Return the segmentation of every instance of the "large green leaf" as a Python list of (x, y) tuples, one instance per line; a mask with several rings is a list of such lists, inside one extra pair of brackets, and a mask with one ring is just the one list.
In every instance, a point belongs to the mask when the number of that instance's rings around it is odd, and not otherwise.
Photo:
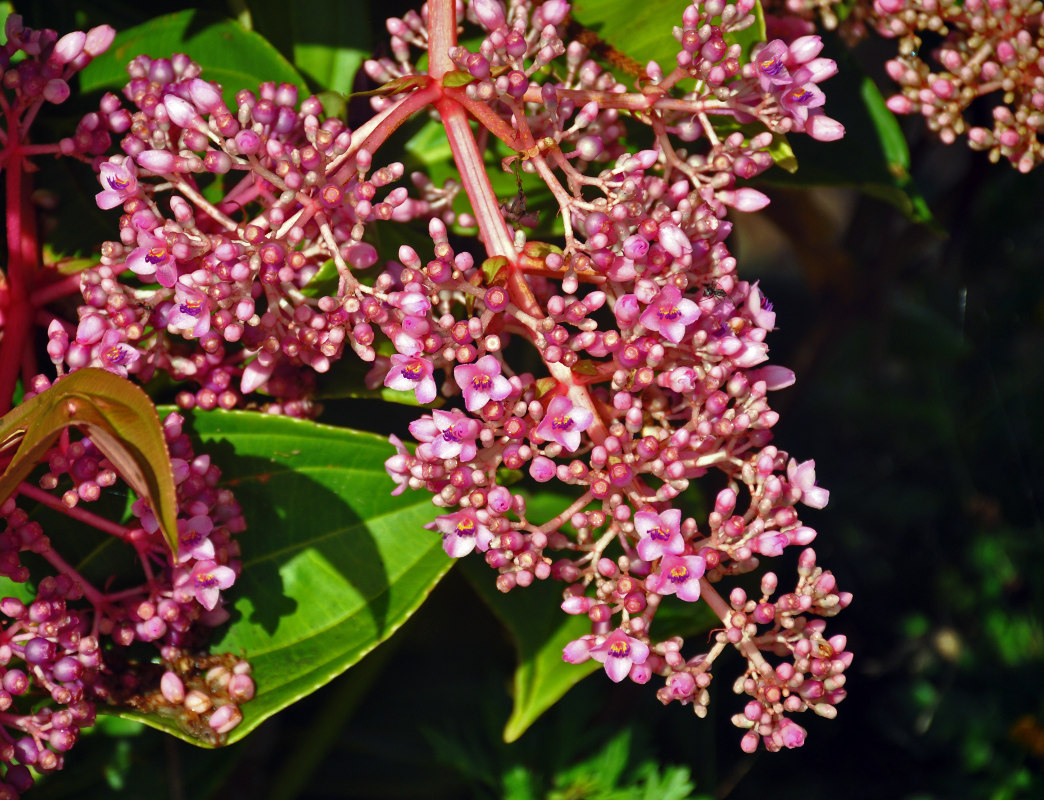
[(221, 84), (226, 103), (234, 104), (235, 93), (244, 88), (255, 90), (261, 82), (270, 81), (294, 84), (307, 96), (308, 90), (304, 80), (278, 50), (261, 36), (235, 21), (214, 14), (193, 9), (158, 17), (143, 24), (119, 33), (110, 49), (81, 72), (81, 87), (83, 91), (114, 90), (128, 82), (126, 66), (137, 55), (146, 54), (156, 58), (168, 58), (174, 53), (185, 53), (203, 67), (203, 78)]
[[(240, 538), (244, 570), (230, 593), (234, 603), (232, 624), (212, 643), (211, 650), (239, 653), (252, 664), (258, 695), (243, 707), (244, 720), (228, 739), (239, 740), (264, 720), (334, 679), (385, 640), (416, 610), (453, 563), (443, 552), (439, 535), (421, 527), (436, 515), (429, 494), (411, 492), (395, 497), (382, 462), (395, 451), (387, 441), (375, 435), (303, 421), (251, 413), (214, 411), (189, 416), (188, 427), (223, 471), (223, 483), (234, 490), (249, 525)], [(186, 739), (186, 735), (164, 718), (120, 712)]]

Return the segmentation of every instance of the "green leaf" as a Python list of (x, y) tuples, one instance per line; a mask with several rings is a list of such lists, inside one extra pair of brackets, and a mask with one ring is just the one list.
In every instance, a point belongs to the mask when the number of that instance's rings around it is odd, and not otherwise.
[(495, 574), (483, 563), (476, 559), (465, 559), (462, 563), (464, 573), (493, 612), (507, 628), (515, 642), (518, 653), (518, 661), (513, 680), (513, 709), (503, 731), (504, 741), (509, 743), (518, 739), (536, 720), (540, 715), (552, 706), (582, 679), (602, 666), (592, 660), (579, 665), (569, 664), (562, 660), (563, 649), (569, 642), (591, 632), (591, 623), (586, 615), (570, 616), (561, 611), (561, 584), (549, 581), (540, 582), (529, 587), (516, 589), (504, 596), (495, 587)]
[(143, 390), (128, 380), (102, 369), (85, 368), (59, 380), (52, 387), (18, 406), (0, 420), (0, 449), (6, 449), (18, 442), (20, 446), (0, 479), (0, 503), (7, 499), (37, 465), (65, 428), (75, 426), (87, 434), (124, 479), (141, 496), (148, 498), (172, 552), (177, 550), (177, 498), (166, 442), (154, 405)]
[[(350, 93), (356, 72), (372, 50), (371, 4), (365, 0), (309, 0), (306, 13), (294, 13), (294, 7), (285, 0), (252, 0), (249, 6), (255, 30), (279, 48), (314, 85), (342, 94)], [(331, 111), (324, 101), (324, 108)]]
[[(571, 11), (574, 20), (598, 35), (601, 40), (636, 63), (642, 68), (650, 61), (656, 61), (666, 73), (673, 67), (680, 45), (672, 36), (672, 27), (681, 25), (685, 4), (674, 0), (647, 0), (638, 4), (613, 0), (576, 0)], [(754, 8), (755, 22), (747, 29), (726, 35), (726, 42), (742, 44), (744, 61), (754, 44), (765, 39), (765, 23), (761, 5), (757, 1)]]
[(454, 70), (446, 74), (443, 78), (443, 85), (447, 87), (458, 87), (468, 85), (477, 79), (466, 71), (460, 70)]
[[(387, 441), (375, 435), (298, 420), (252, 413), (212, 411), (188, 416), (187, 430), (201, 440), (243, 508), (248, 527), (240, 538), (244, 568), (231, 594), (234, 601), (232, 624), (211, 644), (211, 651), (239, 653), (252, 664), (258, 695), (242, 707), (245, 719), (229, 736), (229, 743), (239, 740), (269, 717), (337, 677), (392, 635), (419, 606), (453, 563), (443, 552), (439, 535), (423, 528), (436, 514), (429, 494), (409, 492), (396, 497), (382, 463), (395, 451)], [(199, 745), (167, 719), (122, 710), (118, 715), (139, 720)]]
[(81, 89), (85, 92), (117, 89), (128, 82), (126, 66), (137, 55), (146, 54), (156, 58), (169, 58), (172, 53), (185, 53), (203, 67), (203, 79), (217, 82), (222, 86), (225, 102), (234, 108), (234, 95), (243, 88), (254, 90), (264, 81), (293, 84), (307, 97), (309, 89), (302, 77), (275, 47), (258, 34), (245, 29), (237, 22), (212, 13), (192, 9), (158, 17), (139, 26), (120, 32), (107, 52), (93, 61), (81, 74)]

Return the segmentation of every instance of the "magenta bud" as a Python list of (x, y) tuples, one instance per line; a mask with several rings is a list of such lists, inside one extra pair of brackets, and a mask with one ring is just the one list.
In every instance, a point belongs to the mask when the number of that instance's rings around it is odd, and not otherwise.
[(212, 702), (210, 697), (204, 693), (198, 690), (191, 690), (185, 694), (183, 703), (184, 707), (190, 711), (201, 714), (209, 711), (212, 707)]
[(49, 640), (38, 637), (30, 640), (25, 644), (24, 657), (26, 662), (33, 665), (39, 665), (44, 664), (53, 660), (56, 654), (56, 645)]
[(52, 57), (60, 64), (67, 64), (76, 58), (83, 50), (87, 40), (87, 34), (81, 31), (75, 31), (62, 36), (55, 44)]
[(185, 691), (183, 682), (180, 677), (173, 672), (168, 670), (161, 676), (160, 687), (161, 693), (166, 700), (172, 704), (179, 704), (183, 702), (185, 698)]
[(242, 703), (248, 701), (254, 697), (256, 689), (254, 681), (248, 674), (242, 673), (235, 673), (229, 680), (227, 689), (230, 699), (237, 703)]
[(3, 687), (5, 691), (13, 695), (22, 695), (28, 688), (29, 682), (28, 677), (23, 671), (16, 669), (9, 669), (4, 673), (2, 681)]
[(67, 656), (60, 659), (54, 664), (53, 671), (53, 675), (56, 680), (63, 683), (75, 681), (79, 679), (83, 672), (83, 665), (76, 657)]
[(16, 598), (11, 597), (7, 597), (0, 600), (0, 612), (9, 617), (16, 618), (21, 618), (26, 612), (25, 604)]
[(140, 166), (157, 174), (163, 174), (171, 172), (174, 168), (176, 159), (175, 155), (165, 150), (145, 150), (137, 156), (136, 161)]
[(41, 752), (32, 737), (27, 736), (19, 739), (14, 743), (14, 755), (22, 764), (35, 764)]
[(88, 30), (83, 50), (92, 57), (95, 57), (106, 51), (111, 45), (115, 37), (116, 32), (114, 28), (106, 24)]
[(212, 84), (199, 78), (194, 78), (189, 83), (189, 93), (195, 105), (207, 112), (212, 112), (223, 106), (223, 102), (222, 97), (218, 89)]
[(564, 612), (571, 615), (576, 615), (585, 614), (589, 611), (591, 603), (591, 598), (583, 595), (578, 596), (572, 596), (567, 598), (562, 602), (561, 607)]
[(563, 650), (563, 660), (572, 664), (578, 664), (587, 661), (590, 657), (590, 650), (592, 643), (591, 639), (586, 636), (568, 643)]
[(652, 678), (652, 670), (648, 664), (644, 663), (642, 664), (636, 664), (632, 665), (629, 676), (632, 681), (639, 684), (645, 684)]
[(242, 712), (235, 706), (230, 704), (226, 704), (215, 710), (208, 721), (209, 726), (218, 734), (223, 734), (227, 733), (236, 727), (242, 720)]

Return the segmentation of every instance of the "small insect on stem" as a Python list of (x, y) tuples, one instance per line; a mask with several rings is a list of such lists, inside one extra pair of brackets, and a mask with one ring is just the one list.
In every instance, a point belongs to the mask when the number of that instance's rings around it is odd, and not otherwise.
[(527, 209), (526, 198), (523, 190), (521, 178), (521, 158), (516, 158), (512, 163), (514, 174), (516, 180), (517, 194), (508, 202), (501, 202), (500, 208), (506, 219), (518, 223), (526, 213)]
[(713, 285), (708, 285), (703, 288), (704, 295), (708, 297), (714, 297), (720, 299), (724, 299), (728, 297), (727, 292), (721, 288), (718, 284), (714, 283)]

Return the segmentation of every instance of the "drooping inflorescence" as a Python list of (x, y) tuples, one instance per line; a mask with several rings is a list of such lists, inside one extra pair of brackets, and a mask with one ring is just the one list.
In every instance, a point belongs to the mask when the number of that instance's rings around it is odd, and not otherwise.
[[(222, 593), (233, 584), (240, 570), (238, 545), (233, 537), (245, 527), (240, 507), (228, 489), (219, 487), (220, 471), (206, 455), (196, 455), (178, 414), (170, 414), (162, 426), (176, 490), (178, 549), (172, 553), (146, 497), (135, 499), (123, 524), (88, 508), (109, 493), (127, 497), (124, 478), (89, 437), (75, 438), (67, 428), (40, 459), (45, 466), (0, 504), (0, 577), (23, 586), (0, 600), (0, 797), (16, 798), (34, 783), (34, 776), (59, 770), (83, 729), (94, 724), (97, 706), (114, 703), (167, 717), (200, 740), (219, 744), (243, 718), (239, 706), (255, 694), (249, 665), (233, 654), (200, 656), (209, 631), (229, 618)], [(0, 383), (9, 393), (21, 367), (25, 379), (23, 401), (49, 389), (52, 382), (29, 371), (34, 343), (29, 335), (34, 291), (58, 297), (69, 292), (69, 280), (57, 279), (37, 263), (35, 210), (29, 200), (26, 161), (39, 155), (62, 152), (62, 146), (32, 144), (28, 133), (42, 105), (66, 101), (71, 77), (111, 44), (115, 32), (107, 26), (59, 37), (54, 31), (26, 29), (16, 14), (6, 19), (7, 41), (2, 49), (5, 122), (2, 163), (7, 183), (8, 260), (0, 287)], [(117, 578), (85, 572), (92, 559), (73, 557), (65, 548), (78, 532), (59, 531), (54, 519), (39, 516), (40, 508), (58, 512), (64, 522), (97, 530), (126, 547), (130, 566)], [(125, 375), (138, 353), (89, 303), (81, 311), (80, 335), (95, 345), (97, 363)], [(109, 146), (108, 134), (93, 114), (78, 127), (76, 151), (98, 154)], [(7, 426), (0, 452), (0, 466), (6, 474), (24, 430)], [(52, 316), (50, 354), (69, 351), (68, 328)], [(120, 128), (119, 114), (107, 102), (112, 129)], [(103, 306), (119, 311), (116, 290)], [(109, 175), (114, 186), (120, 186), (121, 175)]]

